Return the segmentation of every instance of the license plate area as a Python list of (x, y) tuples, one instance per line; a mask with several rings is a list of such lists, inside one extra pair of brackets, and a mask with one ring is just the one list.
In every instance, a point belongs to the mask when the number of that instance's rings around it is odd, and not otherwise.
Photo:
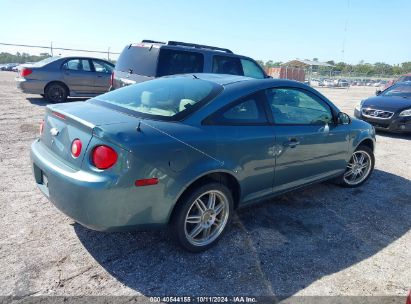
[(42, 193), (48, 197), (49, 197), (49, 186), (48, 188), (49, 183), (47, 175), (35, 164), (33, 164), (34, 174), (36, 182), (38, 187), (42, 192)]

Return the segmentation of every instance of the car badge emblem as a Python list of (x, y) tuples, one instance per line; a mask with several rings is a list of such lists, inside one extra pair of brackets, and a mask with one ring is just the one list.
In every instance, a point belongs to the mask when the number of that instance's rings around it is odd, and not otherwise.
[(54, 128), (50, 129), (50, 134), (53, 136), (57, 136), (59, 134), (59, 130), (57, 128)]

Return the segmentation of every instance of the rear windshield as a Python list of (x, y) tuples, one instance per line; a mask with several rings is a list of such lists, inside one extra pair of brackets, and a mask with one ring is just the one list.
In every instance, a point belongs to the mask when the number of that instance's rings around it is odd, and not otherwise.
[(152, 45), (148, 46), (142, 45), (132, 45), (130, 46), (126, 46), (120, 55), (117, 61), (115, 68), (116, 70), (125, 72), (135, 74), (143, 75), (151, 77), (155, 76), (156, 72), (158, 56), (159, 49), (158, 46), (154, 46)]
[(411, 76), (403, 76), (399, 78), (398, 81), (399, 82), (407, 81), (411, 81)]
[(201, 105), (215, 97), (222, 89), (220, 85), (190, 76), (185, 77), (181, 77), (161, 78), (125, 87), (99, 96), (92, 101), (115, 109), (124, 112), (141, 117), (150, 117), (165, 120), (179, 120), (200, 107)]
[(49, 57), (40, 61), (33, 63), (32, 66), (39, 67), (41, 67), (49, 63), (57, 60), (61, 58), (60, 56), (55, 56), (53, 57)]

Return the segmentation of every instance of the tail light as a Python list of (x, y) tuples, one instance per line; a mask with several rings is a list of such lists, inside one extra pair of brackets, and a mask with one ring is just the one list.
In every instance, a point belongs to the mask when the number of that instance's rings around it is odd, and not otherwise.
[(45, 123), (43, 119), (40, 123), (39, 128), (39, 135), (41, 136), (43, 134), (44, 126)]
[(20, 73), (21, 76), (24, 77), (25, 77), (31, 74), (32, 72), (32, 70), (27, 68), (22, 68), (21, 72)]
[(72, 143), (71, 149), (71, 153), (74, 158), (77, 158), (81, 153), (82, 147), (82, 143), (80, 139), (75, 139)]
[(93, 165), (99, 169), (107, 169), (113, 166), (116, 162), (118, 157), (116, 151), (110, 147), (105, 145), (101, 145), (95, 147), (92, 152), (92, 161)]
[(111, 74), (110, 81), (110, 86), (112, 86), (113, 88), (114, 84), (114, 70)]

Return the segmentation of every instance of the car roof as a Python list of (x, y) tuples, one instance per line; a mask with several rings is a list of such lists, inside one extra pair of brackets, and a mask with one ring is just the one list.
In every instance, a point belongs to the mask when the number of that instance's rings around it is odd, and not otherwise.
[(264, 83), (267, 87), (272, 86), (295, 87), (305, 88), (309, 87), (302, 83), (297, 81), (285, 79), (275, 79), (271, 78), (257, 79), (244, 76), (225, 74), (201, 73), (195, 73), (191, 74), (170, 75), (165, 77), (193, 77), (204, 80), (216, 83), (225, 87), (237, 85), (254, 87), (259, 84), (264, 86)]
[(90, 59), (101, 60), (106, 62), (110, 62), (108, 60), (100, 58), (84, 56), (59, 56), (58, 60), (59, 59), (65, 59), (63, 60), (72, 59)]
[(234, 83), (246, 81), (250, 81), (255, 80), (255, 79), (248, 77), (235, 75), (227, 74), (223, 74), (203, 73), (192, 73), (194, 74), (176, 75), (171, 76), (169, 77), (177, 76), (190, 76), (200, 79), (216, 83), (217, 84), (224, 86)]

